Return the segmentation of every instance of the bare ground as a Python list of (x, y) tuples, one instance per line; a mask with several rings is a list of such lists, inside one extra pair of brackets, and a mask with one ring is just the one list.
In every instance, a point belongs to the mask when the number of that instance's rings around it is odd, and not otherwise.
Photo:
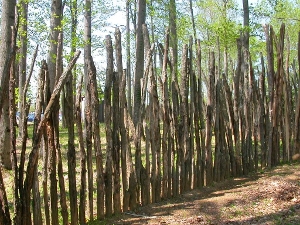
[(266, 225), (281, 224), (300, 224), (300, 164), (293, 164), (281, 166), (269, 171), (265, 171), (245, 177), (228, 180), (223, 182), (214, 184), (213, 186), (191, 191), (180, 196), (180, 197), (138, 208), (135, 212), (129, 212), (118, 215), (104, 221), (93, 222), (89, 224), (153, 224), (218, 224), (216, 225), (231, 224), (262, 224)]

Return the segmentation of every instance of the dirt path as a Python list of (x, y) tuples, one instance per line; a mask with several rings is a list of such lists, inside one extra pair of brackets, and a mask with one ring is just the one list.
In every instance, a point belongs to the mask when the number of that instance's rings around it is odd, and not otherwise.
[(189, 224), (262, 224), (268, 225), (275, 224), (300, 224), (300, 164), (296, 165), (287, 165), (279, 167), (271, 171), (266, 171), (257, 175), (253, 175), (241, 178), (237, 178), (216, 184), (212, 187), (206, 187), (199, 190), (194, 190), (176, 198), (147, 206), (141, 207), (134, 212), (126, 213), (119, 215), (105, 221), (90, 223), (93, 224)]

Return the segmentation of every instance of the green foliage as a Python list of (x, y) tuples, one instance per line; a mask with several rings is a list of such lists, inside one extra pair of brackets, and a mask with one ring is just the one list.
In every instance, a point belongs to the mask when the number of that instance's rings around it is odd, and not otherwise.
[(234, 1), (226, 1), (226, 5), (223, 1), (210, 0), (208, 1), (204, 1), (198, 2), (197, 6), (199, 11), (196, 22), (198, 27), (200, 28), (198, 32), (202, 39), (207, 40), (206, 44), (212, 47), (216, 45), (218, 37), (219, 38), (221, 47), (227, 49), (231, 48), (236, 45), (236, 40), (239, 36), (242, 26), (238, 23), (237, 16), (237, 7)]

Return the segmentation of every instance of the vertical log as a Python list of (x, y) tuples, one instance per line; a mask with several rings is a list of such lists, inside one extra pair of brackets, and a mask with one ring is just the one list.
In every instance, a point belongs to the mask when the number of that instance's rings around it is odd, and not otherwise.
[[(58, 169), (58, 174), (60, 193), (60, 202), (61, 206), (62, 224), (64, 225), (68, 225), (68, 211), (66, 199), (65, 184), (65, 182), (63, 174), (63, 170), (61, 153), (60, 146), (58, 146), (57, 151)], [(76, 208), (76, 206), (73, 207)], [(72, 211), (72, 206), (71, 209)], [(76, 204), (77, 206), (77, 203)]]
[(256, 109), (257, 104), (255, 95), (256, 91), (256, 87), (254, 75), (254, 69), (253, 69), (251, 56), (249, 51), (249, 82), (249, 94), (248, 92), (249, 98), (249, 104), (248, 102), (249, 108), (249, 116), (248, 114), (249, 119), (248, 119), (250, 123), (249, 122), (250, 128), (249, 137), (247, 138), (248, 142), (248, 152), (249, 170), (250, 172), (254, 171), (254, 167), (255, 165), (254, 161), (255, 155), (255, 149), (253, 149), (253, 141), (254, 143), (254, 147), (256, 147), (255, 144), (256, 132), (255, 134), (256, 126), (256, 118), (254, 117), (254, 113)]
[[(219, 140), (220, 146), (220, 173), (219, 171), (220, 177), (220, 181), (224, 181), (226, 179), (230, 177), (230, 161), (228, 145), (226, 145), (226, 126), (225, 124), (227, 113), (226, 107), (224, 103), (225, 101), (223, 90), (220, 86), (220, 119), (219, 126), (220, 136)], [(219, 80), (221, 86), (222, 83), (220, 79), (220, 81)]]
[[(259, 138), (258, 140), (259, 126), (259, 113), (258, 115), (259, 109), (259, 96), (258, 85), (258, 81), (255, 81), (254, 79), (253, 90), (253, 101), (252, 105), (253, 109), (253, 119), (252, 117), (253, 122), (252, 127), (253, 125), (253, 132), (254, 150), (254, 157), (253, 155), (254, 169), (256, 173), (258, 170), (259, 161), (258, 152), (258, 144)], [(254, 72), (251, 73), (254, 74)]]
[(150, 116), (149, 120), (150, 124), (150, 133), (151, 153), (152, 157), (151, 178), (151, 191), (152, 203), (157, 202), (160, 200), (160, 193), (156, 193), (161, 191), (158, 187), (157, 189), (158, 185), (160, 188), (159, 166), (159, 156), (161, 148), (160, 122), (159, 119), (159, 103), (157, 87), (157, 80), (154, 73), (150, 73), (150, 82), (149, 91), (150, 93), (149, 98)]
[[(144, 187), (143, 192), (143, 198), (141, 198), (145, 201), (142, 203), (143, 205), (148, 204), (150, 204), (151, 200), (150, 176), (151, 172), (150, 171), (150, 147), (151, 137), (150, 133), (149, 126), (145, 120), (144, 120), (143, 124), (146, 137), (145, 136), (146, 142), (146, 156), (144, 180), (142, 181), (144, 182), (143, 187)], [(149, 35), (148, 30), (146, 25), (143, 26), (144, 41), (145, 51), (148, 52), (150, 48), (151, 48)], [(148, 86), (149, 97), (149, 102), (151, 98), (150, 89), (151, 89), (149, 86), (151, 86), (151, 79), (154, 75), (153, 63), (151, 60), (150, 64), (151, 62), (149, 73), (149, 80), (150, 84)], [(150, 110), (150, 103), (146, 110), (146, 117), (150, 122), (150, 114), (149, 116)]]
[(212, 154), (212, 148), (211, 143), (212, 137), (213, 117), (213, 97), (215, 81), (215, 57), (214, 52), (210, 52), (209, 63), (209, 79), (208, 94), (207, 107), (206, 118), (207, 116), (206, 125), (206, 137), (205, 141), (206, 157), (206, 185), (210, 185), (212, 183), (213, 179), (213, 175)]
[(81, 224), (85, 224), (86, 222), (86, 192), (86, 153), (84, 147), (83, 128), (82, 128), (81, 107), (81, 99), (82, 99), (81, 95), (83, 79), (83, 76), (81, 76), (78, 83), (76, 99), (75, 104), (75, 114), (77, 130), (78, 140), (79, 144), (80, 158), (80, 180), (79, 203), (79, 223)]
[(285, 150), (283, 153), (283, 161), (286, 162), (290, 161), (291, 143), (291, 117), (291, 108), (292, 108), (290, 104), (291, 100), (290, 98), (290, 94), (289, 94), (291, 89), (289, 73), (290, 53), (290, 42), (288, 37), (287, 39), (287, 48), (286, 59), (285, 70), (283, 78), (283, 84), (284, 104), (284, 132), (285, 146)]
[[(19, 191), (18, 186), (19, 182), (18, 165), (17, 159), (16, 144), (16, 120), (15, 116), (16, 114), (15, 91), (15, 59), (16, 55), (14, 53), (10, 61), (9, 82), (9, 90), (8, 99), (9, 97), (8, 105), (9, 111), (10, 143), (10, 152), (12, 164), (12, 168), (14, 172), (14, 188), (13, 186), (14, 192), (14, 210), (16, 214), (14, 218), (14, 223), (17, 224), (21, 222), (21, 213), (20, 215), (21, 209), (21, 205)], [(12, 27), (12, 49), (15, 49), (16, 41), (16, 29)]]
[(166, 30), (165, 39), (164, 54), (163, 58), (162, 75), (162, 89), (163, 111), (163, 128), (162, 147), (163, 167), (162, 188), (162, 198), (165, 199), (167, 198), (168, 182), (168, 167), (170, 166), (168, 162), (168, 157), (170, 149), (168, 147), (168, 137), (170, 128), (169, 107), (169, 92), (168, 88), (167, 67), (168, 56), (169, 44), (169, 29)]
[(226, 75), (223, 72), (222, 76), (223, 86), (225, 95), (226, 103), (227, 114), (226, 118), (228, 118), (226, 133), (227, 141), (229, 152), (230, 157), (231, 173), (234, 177), (237, 175), (236, 160), (234, 152), (234, 147), (233, 143), (232, 136), (234, 132), (235, 123), (234, 114), (234, 109), (232, 96), (232, 92), (229, 87)]
[[(200, 124), (201, 126), (200, 116), (201, 112), (199, 110), (200, 103), (199, 102), (199, 97), (202, 93), (199, 93), (199, 87), (201, 84), (199, 81), (199, 76), (197, 77), (195, 72), (193, 71), (191, 75), (191, 80), (193, 80), (193, 84), (191, 93), (194, 93), (194, 101), (190, 103), (193, 104), (194, 115), (193, 120), (195, 128), (194, 127), (195, 137), (195, 144), (196, 144), (194, 153), (194, 183), (193, 187), (195, 188), (197, 187), (201, 187), (201, 179), (202, 181), (201, 172), (201, 141), (200, 136), (201, 130)], [(200, 63), (198, 57), (200, 57), (198, 51), (198, 47), (201, 47), (197, 45), (196, 46), (196, 69), (201, 69), (201, 60)], [(197, 41), (196, 39), (196, 45), (197, 43), (198, 39)], [(192, 141), (193, 143), (193, 138)]]
[[(50, 225), (50, 212), (49, 203), (48, 182), (48, 177), (49, 151), (47, 143), (48, 143), (48, 137), (46, 132), (46, 128), (44, 126), (42, 134), (43, 136), (42, 140), (43, 156), (43, 178), (42, 182), (43, 192), (44, 207), (45, 215), (45, 221), (46, 225)], [(39, 91), (40, 95), (38, 101), (42, 102), (39, 104), (43, 104), (43, 108), (45, 111), (46, 105), (46, 104), (49, 100), (49, 95), (48, 93), (49, 85), (48, 64), (47, 66), (46, 61), (42, 61), (42, 67), (39, 80)], [(35, 123), (36, 130), (39, 124), (40, 123)], [(38, 132), (34, 132), (35, 135)]]
[(262, 53), (261, 54), (261, 68), (262, 68), (259, 79), (259, 105), (259, 114), (258, 112), (259, 118), (259, 134), (261, 149), (261, 167), (264, 168), (267, 164), (267, 151), (266, 132), (266, 122), (267, 122), (265, 105), (266, 103), (266, 96), (265, 77), (265, 70), (264, 59)]
[(183, 193), (187, 188), (188, 179), (186, 168), (186, 155), (188, 151), (189, 153), (188, 122), (188, 91), (187, 87), (188, 75), (188, 46), (184, 45), (183, 49), (182, 58), (182, 69), (181, 73), (180, 94), (181, 99), (180, 108), (180, 128), (181, 130), (179, 135), (180, 145), (179, 155), (180, 165), (180, 193)]
[(105, 114), (106, 136), (106, 143), (107, 141), (106, 148), (106, 169), (104, 177), (105, 185), (105, 203), (106, 215), (109, 216), (112, 214), (112, 187), (113, 189), (112, 182), (113, 171), (112, 158), (112, 140), (111, 115), (112, 117), (111, 110), (111, 90), (113, 74), (113, 50), (111, 37), (108, 34), (106, 37), (107, 63), (106, 77), (104, 93), (105, 110)]
[[(59, 183), (60, 198), (59, 198), (61, 206), (61, 214), (63, 218), (63, 223), (66, 224), (68, 223), (68, 212), (66, 200), (66, 193), (63, 175), (62, 167), (62, 163), (60, 164), (59, 160), (61, 159), (59, 156), (60, 152), (59, 133), (59, 121), (58, 117), (59, 111), (59, 102), (54, 103), (54, 108), (51, 119), (53, 124), (53, 133), (54, 147), (54, 151), (52, 155), (53, 157), (57, 157), (56, 158), (53, 162), (52, 167), (58, 167), (54, 169), (55, 173), (57, 169), (57, 173), (59, 180), (58, 185)], [(55, 85), (56, 85), (62, 73), (62, 42), (63, 36), (62, 38), (62, 33), (59, 33), (58, 38), (57, 48), (56, 63), (56, 67)], [(51, 176), (50, 177), (50, 181), (51, 181), (50, 185), (51, 189), (55, 189), (55, 188), (51, 187), (52, 183)], [(57, 179), (52, 186), (56, 185), (56, 190), (57, 190)], [(58, 200), (58, 196), (56, 196), (53, 198)], [(58, 222), (58, 217), (57, 219), (55, 218), (52, 222), (57, 220)], [(51, 192), (51, 198), (53, 197)], [(59, 193), (58, 192), (55, 194), (57, 195)], [(57, 204), (56, 202), (57, 206), (58, 208), (58, 202)], [(55, 156), (54, 156), (54, 152), (55, 152)], [(50, 155), (50, 159), (51, 161), (51, 157)], [(70, 76), (67, 77), (70, 78)], [(51, 86), (51, 81), (50, 84)]]
[(241, 75), (242, 55), (241, 48), (242, 48), (240, 39), (237, 39), (237, 47), (238, 51), (237, 66), (235, 73), (234, 80), (234, 125), (233, 129), (235, 149), (236, 168), (236, 172), (238, 176), (242, 174), (241, 161), (241, 143), (239, 130), (240, 124), (240, 85)]
[(214, 181), (219, 182), (220, 180), (221, 152), (221, 138), (220, 121), (221, 108), (220, 103), (220, 92), (221, 88), (220, 86), (220, 82), (219, 78), (216, 82), (215, 89), (216, 90), (215, 93), (216, 93), (215, 98), (215, 105), (216, 109), (215, 116), (215, 123), (213, 127), (214, 127), (215, 143), (214, 159), (213, 176)]
[(199, 112), (200, 133), (201, 148), (197, 154), (197, 157), (199, 157), (198, 166), (200, 169), (199, 185), (200, 187), (204, 185), (205, 162), (205, 154), (205, 132), (204, 111), (203, 103), (202, 82), (202, 71), (201, 60), (202, 62), (201, 55), (201, 47), (200, 40), (197, 40), (197, 64), (196, 62), (197, 68), (198, 88), (198, 94), (197, 96), (199, 105), (196, 111)]
[(74, 120), (74, 99), (73, 92), (74, 94), (73, 87), (73, 74), (72, 74), (66, 83), (65, 87), (66, 95), (65, 108), (63, 117), (65, 118), (68, 129), (68, 149), (67, 153), (68, 157), (68, 169), (69, 187), (70, 205), (73, 205), (70, 209), (70, 213), (71, 219), (70, 221), (72, 225), (76, 225), (78, 222), (78, 208), (77, 197), (76, 170), (76, 159), (75, 146), (74, 139), (75, 141)]
[(179, 107), (180, 109), (179, 102), (179, 91), (178, 78), (176, 73), (176, 69), (174, 68), (176, 64), (172, 48), (170, 52), (171, 56), (172, 74), (171, 88), (172, 106), (171, 104), (172, 113), (171, 130), (173, 138), (172, 143), (172, 155), (173, 159), (172, 172), (173, 173), (172, 180), (172, 192), (173, 196), (175, 196), (179, 195), (179, 169), (180, 163), (179, 154), (180, 148), (179, 133), (180, 135), (179, 128)]
[[(295, 154), (300, 153), (300, 92), (299, 90), (297, 94), (296, 92), (297, 99), (296, 97), (296, 103), (295, 107), (296, 107), (294, 126), (294, 144), (293, 153), (291, 154)], [(300, 64), (300, 31), (298, 34), (298, 64)], [(299, 68), (298, 74), (300, 74), (300, 70)], [(300, 79), (298, 79), (298, 84), (300, 81)], [(297, 88), (294, 89), (297, 90)]]
[(129, 148), (129, 139), (127, 130), (125, 125), (126, 124), (125, 115), (125, 114), (127, 110), (126, 105), (126, 95), (124, 95), (125, 91), (126, 83), (126, 76), (127, 72), (123, 71), (121, 79), (120, 90), (119, 88), (120, 108), (120, 122), (121, 144), (121, 159), (122, 179), (123, 201), (123, 211), (125, 212), (129, 210), (129, 194), (128, 187), (129, 189), (128, 178), (129, 174), (127, 169), (133, 166), (128, 164), (130, 164), (129, 157), (127, 153)]
[(121, 186), (120, 181), (120, 141), (119, 137), (120, 133), (120, 107), (119, 103), (120, 99), (119, 94), (119, 87), (121, 82), (123, 71), (122, 57), (121, 36), (120, 30), (117, 28), (115, 32), (116, 46), (116, 54), (117, 72), (114, 77), (113, 82), (113, 92), (115, 93), (113, 96), (113, 109), (114, 111), (113, 116), (114, 114), (113, 123), (113, 144), (114, 148), (113, 152), (114, 172), (114, 212), (116, 213), (120, 213), (121, 211), (121, 205), (120, 190)]
[(274, 77), (274, 92), (272, 106), (272, 111), (271, 115), (272, 121), (272, 142), (271, 165), (272, 167), (277, 165), (279, 161), (280, 153), (280, 133), (279, 129), (280, 125), (280, 119), (282, 114), (281, 111), (282, 91), (283, 63), (283, 56), (284, 44), (285, 26), (286, 25), (282, 24), (280, 30), (280, 35), (279, 40), (277, 44), (277, 71)]
[[(41, 209), (40, 194), (39, 185), (38, 170), (37, 165), (35, 165), (34, 171), (33, 198), (33, 223), (37, 225), (42, 225), (43, 223)], [(40, 123), (41, 117), (41, 113), (43, 101), (43, 88), (44, 82), (42, 79), (44, 74), (41, 74), (41, 76), (39, 80), (39, 88), (36, 106), (34, 122), (34, 132), (35, 134), (39, 121)], [(20, 154), (22, 154), (20, 164), (20, 170), (22, 167), (22, 171), (20, 171), (19, 179), (22, 178), (22, 184), (23, 182), (23, 175), (25, 159), (25, 148), (24, 151)], [(22, 134), (27, 136), (27, 123), (27, 119), (26, 118), (26, 123), (23, 122), (23, 126), (21, 127), (26, 129)], [(28, 105), (28, 109), (23, 111), (25, 114), (23, 118), (22, 121), (25, 120), (25, 115), (28, 115), (29, 107)], [(20, 187), (20, 196), (24, 197), (23, 189), (23, 185), (21, 189)], [(26, 148), (26, 142), (25, 144), (24, 148), (25, 146)], [(24, 89), (25, 90), (26, 86)]]
[(193, 40), (192, 36), (190, 36), (188, 50), (189, 57), (188, 60), (188, 64), (187, 73), (188, 79), (187, 84), (189, 88), (187, 88), (188, 92), (187, 94), (190, 98), (188, 115), (188, 134), (189, 132), (188, 139), (188, 145), (185, 164), (187, 173), (188, 181), (186, 185), (187, 186), (187, 190), (191, 190), (193, 182), (193, 175), (194, 153), (194, 139), (195, 135), (194, 126), (194, 117), (195, 109), (194, 105), (195, 101), (195, 91), (193, 88), (195, 84), (195, 80), (193, 78), (194, 74), (193, 63), (194, 58), (193, 53)]
[(94, 196), (93, 177), (93, 167), (92, 163), (93, 155), (92, 147), (93, 149), (92, 136), (92, 112), (90, 111), (91, 107), (91, 93), (88, 86), (89, 81), (88, 70), (88, 65), (92, 56), (91, 55), (91, 21), (92, 17), (91, 12), (91, 8), (92, 0), (85, 0), (84, 25), (84, 39), (85, 43), (84, 50), (84, 70), (85, 78), (84, 76), (85, 90), (85, 99), (84, 104), (85, 102), (84, 111), (85, 133), (87, 164), (87, 175), (88, 189), (87, 193), (88, 197), (88, 204), (89, 220), (93, 220), (94, 216), (93, 209), (94, 211), (93, 194)]
[(129, 115), (133, 115), (132, 112), (132, 96), (131, 73), (131, 48), (130, 25), (130, 18), (131, 10), (130, 6), (131, 2), (127, 0), (126, 5), (126, 64), (127, 70), (126, 68), (127, 86), (127, 100)]
[(274, 32), (272, 26), (267, 25), (264, 27), (266, 38), (267, 57), (268, 65), (268, 100), (269, 98), (268, 106), (268, 122), (267, 120), (268, 128), (267, 133), (269, 134), (268, 137), (268, 147), (267, 158), (268, 156), (267, 163), (268, 167), (272, 167), (272, 151), (273, 153), (272, 145), (272, 141), (273, 131), (271, 121), (269, 118), (273, 117), (272, 116), (272, 110), (274, 94), (274, 78), (275, 74), (274, 67), (274, 61), (273, 40), (273, 34)]
[[(152, 44), (151, 48), (148, 50), (146, 58), (146, 64), (143, 78), (141, 82), (142, 82), (142, 93), (141, 91), (142, 96), (141, 100), (140, 111), (136, 125), (135, 130), (134, 138), (135, 150), (135, 166), (137, 182), (137, 193), (138, 201), (139, 203), (142, 189), (144, 192), (144, 182), (142, 182), (142, 178), (145, 179), (145, 169), (142, 163), (141, 156), (141, 139), (143, 130), (142, 129), (142, 122), (144, 119), (145, 113), (146, 93), (148, 82), (148, 78), (150, 73), (152, 62), (152, 55), (154, 48), (154, 44)], [(156, 194), (160, 194), (159, 195), (155, 197), (160, 200), (161, 185), (160, 182), (160, 165), (158, 165), (159, 170), (158, 171), (159, 185), (156, 186)], [(160, 157), (158, 157), (158, 161), (160, 161)], [(142, 198), (141, 201), (143, 201)]]
[(250, 61), (250, 57), (249, 52), (243, 41), (242, 49), (243, 53), (243, 64), (242, 68), (243, 80), (241, 80), (243, 86), (241, 90), (243, 90), (243, 96), (242, 100), (243, 108), (243, 113), (241, 114), (242, 124), (242, 129), (239, 131), (243, 134), (241, 135), (242, 141), (242, 160), (243, 174), (247, 176), (250, 171), (250, 160), (251, 144), (252, 146), (251, 139), (251, 110), (250, 106), (251, 102), (251, 90), (249, 79), (250, 81), (250, 71), (249, 67)]
[(126, 124), (126, 127), (124, 127), (128, 130), (127, 135), (128, 148), (124, 149), (128, 152), (125, 153), (128, 155), (126, 162), (126, 166), (127, 164), (130, 175), (129, 173), (129, 190), (127, 195), (125, 197), (127, 201), (127, 196), (129, 199), (129, 206), (130, 210), (132, 210), (136, 209), (137, 205), (137, 190), (136, 192), (137, 184), (137, 180), (135, 171), (133, 163), (133, 159), (131, 151), (131, 147), (129, 141), (129, 130), (135, 131), (134, 130), (134, 126), (133, 121), (132, 121), (128, 111), (126, 109), (124, 112), (124, 120)]
[(58, 224), (58, 197), (57, 192), (58, 194), (57, 185), (57, 181), (56, 177), (57, 173), (57, 166), (56, 168), (57, 162), (57, 157), (55, 145), (54, 132), (54, 126), (53, 121), (49, 120), (46, 123), (46, 132), (48, 139), (49, 155), (49, 162), (48, 166), (50, 182), (50, 210), (51, 220), (53, 224)]
[(99, 118), (99, 102), (97, 85), (96, 74), (96, 68), (92, 57), (91, 56), (88, 62), (88, 77), (89, 83), (88, 83), (90, 88), (89, 90), (91, 94), (91, 102), (90, 109), (92, 120), (93, 121), (92, 125), (93, 141), (94, 139), (93, 145), (95, 153), (94, 153), (96, 157), (96, 170), (97, 176), (96, 180), (97, 186), (97, 219), (103, 219), (104, 217), (104, 190), (103, 185), (104, 187), (103, 174), (103, 163), (101, 145), (100, 135)]

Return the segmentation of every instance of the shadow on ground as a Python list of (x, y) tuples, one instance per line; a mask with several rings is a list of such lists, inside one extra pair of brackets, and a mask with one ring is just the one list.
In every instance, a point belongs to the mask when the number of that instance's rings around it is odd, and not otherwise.
[(97, 221), (89, 223), (94, 225), (101, 224), (163, 224), (254, 224), (300, 224), (300, 216), (299, 166), (292, 169), (291, 168), (275, 170), (260, 174), (252, 175), (245, 177), (228, 180), (223, 182), (217, 183), (212, 186), (190, 191), (178, 197), (141, 207), (133, 212), (127, 212), (102, 221)]

